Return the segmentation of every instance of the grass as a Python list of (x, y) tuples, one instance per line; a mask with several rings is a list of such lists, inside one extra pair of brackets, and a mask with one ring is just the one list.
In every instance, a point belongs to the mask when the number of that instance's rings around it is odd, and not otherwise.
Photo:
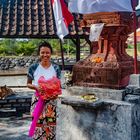
[[(126, 51), (130, 56), (134, 56), (134, 49), (126, 49)], [(137, 54), (140, 58), (140, 50), (139, 51), (138, 49)]]

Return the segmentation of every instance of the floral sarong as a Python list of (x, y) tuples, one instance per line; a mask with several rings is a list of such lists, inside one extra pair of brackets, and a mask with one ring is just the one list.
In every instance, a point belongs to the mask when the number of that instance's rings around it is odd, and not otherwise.
[[(36, 126), (35, 132), (33, 138), (35, 140), (55, 140), (56, 126), (56, 101), (57, 103), (56, 98), (55, 100), (51, 100), (46, 102), (42, 113), (41, 114), (37, 123)], [(34, 94), (32, 98), (31, 111), (31, 116), (33, 112), (37, 102), (38, 102), (38, 96), (37, 98)]]

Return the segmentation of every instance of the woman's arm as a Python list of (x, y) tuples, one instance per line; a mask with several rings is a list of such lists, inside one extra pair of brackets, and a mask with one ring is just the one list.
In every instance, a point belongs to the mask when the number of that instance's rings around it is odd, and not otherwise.
[(36, 86), (32, 84), (32, 80), (29, 78), (27, 80), (27, 87), (31, 89), (35, 90), (41, 93), (42, 93), (46, 92), (39, 86)]
[(38, 90), (38, 87), (32, 84), (32, 80), (29, 78), (27, 78), (27, 87), (34, 90)]

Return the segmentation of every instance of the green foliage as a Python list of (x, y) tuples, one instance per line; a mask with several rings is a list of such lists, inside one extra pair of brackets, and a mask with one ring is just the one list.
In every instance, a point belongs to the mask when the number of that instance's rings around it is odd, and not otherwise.
[[(48, 41), (51, 45), (53, 49), (54, 55), (60, 55), (61, 51), (60, 44), (60, 40), (58, 39), (46, 39), (48, 40), (44, 39), (4, 39), (0, 40), (0, 55), (8, 55), (6, 56), (11, 55), (20, 56), (22, 55), (27, 56), (34, 55), (38, 54), (35, 52), (37, 52), (37, 48), (40, 42), (44, 41)], [(63, 49), (63, 50), (65, 54), (70, 55), (76, 52), (76, 48), (72, 41), (68, 39), (66, 39), (65, 41), (64, 39), (63, 47), (62, 45)]]
[(3, 46), (0, 46), (0, 54), (4, 54), (7, 53), (6, 47), (5, 49)]
[[(128, 44), (128, 49), (134, 49), (134, 45), (130, 44)], [(137, 43), (137, 48), (139, 52), (140, 50), (140, 43)]]
[(138, 51), (140, 52), (140, 43), (138, 43), (137, 46)]
[(134, 48), (133, 45), (129, 44), (128, 45), (128, 49), (133, 49)]
[(67, 54), (72, 54), (76, 52), (76, 47), (74, 46), (72, 41), (70, 40), (65, 40), (64, 44), (63, 45), (63, 51)]
[(53, 49), (53, 54), (56, 54), (60, 53), (61, 49), (60, 48), (60, 43), (58, 39), (48, 39), (47, 41), (50, 43)]
[[(130, 56), (134, 56), (134, 44), (128, 44), (128, 48), (126, 50), (127, 52)], [(137, 43), (137, 55), (140, 56), (140, 43)]]
[(39, 43), (40, 42), (43, 40), (39, 39), (41, 40), (37, 39), (30, 39), (32, 40), (24, 39), (3, 39), (1, 40), (0, 41), (0, 54), (3, 55), (3, 54), (8, 55), (31, 55), (35, 52), (36, 48), (36, 47)]
[(17, 55), (21, 55), (22, 54), (28, 56), (28, 55), (32, 55), (33, 51), (34, 53), (35, 47), (36, 46), (34, 46), (29, 42), (25, 43), (23, 43), (19, 44), (18, 48), (15, 50)]
[[(128, 49), (134, 49), (134, 45), (130, 44), (128, 44)], [(137, 43), (137, 49), (140, 53), (140, 43)]]
[(11, 54), (12, 50), (14, 53), (14, 50), (16, 46), (16, 42), (17, 41), (8, 39), (4, 39), (0, 41), (0, 54)]
[[(0, 42), (0, 55), (3, 56), (10, 56), (8, 55), (19, 56), (23, 55), (25, 56), (36, 55), (37, 53), (37, 48), (40, 42), (44, 41), (48, 41), (51, 45), (53, 49), (54, 55), (56, 55), (60, 56), (61, 50), (60, 44), (60, 40), (58, 39), (1, 39)], [(71, 39), (65, 39), (62, 47), (65, 54), (65, 55), (69, 56), (74, 55), (76, 51), (76, 47), (74, 43), (73, 43)], [(84, 57), (86, 53), (87, 52), (89, 51), (89, 47), (87, 43), (86, 45), (84, 38), (82, 41), (82, 39), (80, 40), (81, 44), (81, 57), (83, 53)], [(127, 51), (133, 50), (134, 49), (134, 45), (130, 44), (128, 44), (128, 48)], [(137, 44), (138, 52), (139, 54), (140, 52), (140, 43)]]

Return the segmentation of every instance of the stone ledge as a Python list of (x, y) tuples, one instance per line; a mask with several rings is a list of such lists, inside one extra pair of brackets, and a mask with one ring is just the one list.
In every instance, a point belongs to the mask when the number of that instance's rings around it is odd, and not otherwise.
[(16, 109), (6, 108), (8, 109), (0, 109), (0, 116), (1, 118), (5, 117), (16, 116)]
[(68, 87), (67, 90), (67, 94), (71, 96), (79, 96), (87, 94), (95, 94), (97, 98), (98, 97), (100, 99), (109, 99), (121, 101), (123, 98), (123, 93), (125, 90), (126, 89), (122, 90), (111, 89), (103, 88), (97, 88), (89, 87), (75, 86), (71, 86), (73, 87)]
[(68, 97), (65, 97), (61, 98), (61, 103), (63, 104), (72, 106), (77, 107), (93, 108), (96, 108), (101, 107), (105, 105), (103, 101), (102, 100), (98, 100), (94, 102), (90, 102), (80, 99), (76, 98), (72, 97), (74, 98), (71, 97), (67, 98)]
[(133, 86), (138, 88), (139, 86), (140, 88), (140, 74), (131, 74), (130, 77), (129, 83), (128, 87), (132, 87)]
[(136, 95), (132, 95), (128, 94), (130, 95), (126, 95), (124, 99), (125, 101), (136, 104), (140, 104), (140, 96)]
[[(138, 132), (139, 132), (140, 128), (139, 118), (140, 114), (138, 112), (139, 108), (134, 105), (136, 104), (127, 103), (129, 102), (110, 100), (112, 99), (106, 99), (102, 100), (106, 105), (100, 107), (102, 108), (97, 108), (97, 109), (93, 107), (92, 106), (95, 102), (91, 103), (84, 103), (87, 105), (86, 107), (82, 106), (78, 106), (79, 102), (80, 99), (78, 99), (74, 96), (73, 98), (67, 99), (70, 97), (65, 97), (58, 101), (58, 110), (59, 116), (57, 120), (56, 139), (59, 140), (63, 140), (64, 136), (66, 140), (118, 140), (139, 140), (140, 136)], [(71, 105), (72, 101), (71, 100), (77, 101), (77, 103)], [(134, 123), (138, 125), (135, 127)], [(88, 105), (91, 105), (89, 109)], [(66, 101), (64, 102), (62, 104), (62, 101)], [(136, 116), (136, 119), (133, 117)]]
[(91, 108), (96, 109), (98, 108), (102, 108), (109, 105), (115, 105), (113, 104), (122, 105), (129, 105), (131, 104), (126, 102), (120, 101), (119, 101), (108, 99), (99, 99), (96, 101), (87, 101), (79, 97), (73, 96), (74, 97), (67, 96), (69, 97), (61, 97), (60, 100), (61, 98), (61, 103), (67, 105), (73, 106), (74, 107), (78, 107)]
[[(0, 117), (6, 117), (11, 115), (12, 116), (22, 116), (22, 114), (30, 111), (31, 102), (32, 94), (35, 92), (32, 90), (30, 90), (26, 88), (19, 89), (21, 88), (15, 89), (14, 87), (14, 94), (12, 95), (7, 96), (5, 99), (0, 99), (0, 109), (3, 109), (1, 110), (3, 111), (0, 110)], [(13, 112), (8, 111), (6, 114), (6, 111), (8, 108), (12, 110), (17, 110), (15, 111), (11, 111)]]

